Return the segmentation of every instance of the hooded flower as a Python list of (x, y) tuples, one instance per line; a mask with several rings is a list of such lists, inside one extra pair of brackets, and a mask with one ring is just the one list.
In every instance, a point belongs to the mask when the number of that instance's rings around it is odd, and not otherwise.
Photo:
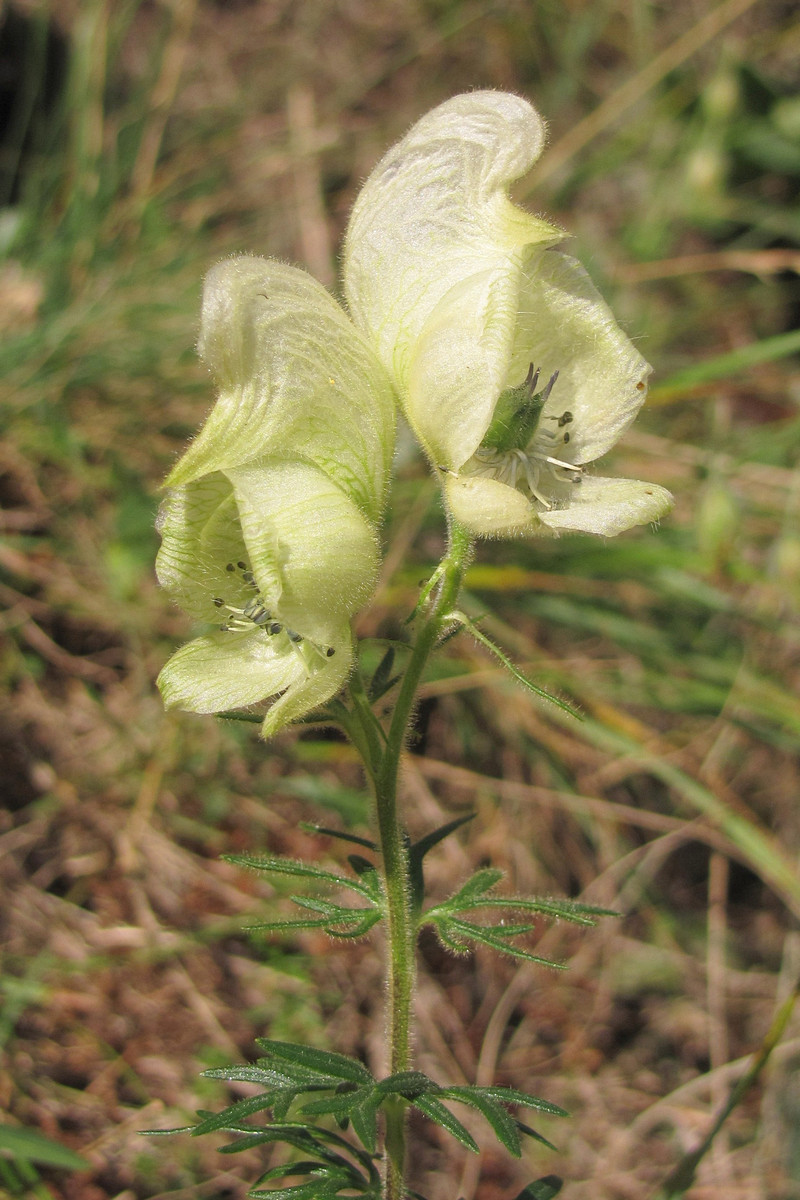
[(277, 697), (264, 718), (264, 737), (329, 700), (345, 682), (354, 658), (349, 618), (368, 600), (375, 583), (379, 559), (376, 529), (384, 501), (393, 443), (393, 397), (385, 372), (372, 351), (329, 294), (308, 275), (297, 269), (253, 256), (226, 260), (210, 271), (205, 281), (199, 350), (219, 385), (219, 397), (203, 428), (167, 480), (169, 491), (158, 518), (162, 544), (157, 561), (158, 579), (176, 601), (206, 629), (169, 659), (158, 680), (166, 705), (203, 713), (226, 711)]
[(531, 168), (543, 149), (545, 125), (528, 102), (507, 93), (480, 91), (454, 97), (424, 116), (377, 165), (359, 195), (349, 224), (345, 247), (345, 291), (353, 320), (369, 337), (394, 380), (411, 425), (443, 479), (447, 503), (457, 520), (478, 535), (548, 534), (571, 530), (610, 535), (665, 514), (672, 502), (668, 492), (653, 484), (585, 475), (583, 467), (606, 453), (630, 424), (644, 401), (650, 367), (621, 331), (580, 264), (553, 248), (564, 236), (557, 228), (511, 204), (507, 187)]

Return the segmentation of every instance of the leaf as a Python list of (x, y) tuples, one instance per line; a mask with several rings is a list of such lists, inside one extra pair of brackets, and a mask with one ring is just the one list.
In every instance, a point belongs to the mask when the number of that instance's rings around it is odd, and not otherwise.
[(338, 1118), (345, 1116), (349, 1117), (353, 1109), (359, 1106), (372, 1091), (372, 1088), (365, 1094), (365, 1089), (359, 1089), (348, 1093), (341, 1093), (305, 1103), (301, 1107), (300, 1112), (304, 1115), (331, 1115)]
[(332, 927), (326, 926), (325, 931), (329, 936), (344, 939), (358, 939), (364, 936), (377, 924), (383, 919), (381, 913), (373, 911), (363, 918), (360, 923), (347, 930), (343, 930)]
[(322, 1076), (362, 1084), (375, 1084), (374, 1078), (367, 1068), (357, 1060), (335, 1052), (313, 1048), (305, 1045), (267, 1039), (257, 1039), (257, 1045), (266, 1051), (270, 1057), (275, 1058), (293, 1068), (298, 1066), (302, 1070), (315, 1072)]
[(519, 1132), (531, 1138), (552, 1151), (557, 1152), (557, 1147), (542, 1135), (521, 1121), (517, 1120), (516, 1122)]
[(502, 1102), (516, 1104), (555, 1116), (568, 1117), (569, 1113), (559, 1106), (532, 1095), (510, 1087), (492, 1085), (483, 1087), (471, 1089), (479, 1092), (483, 1095)]
[(292, 876), (314, 878), (334, 886), (347, 888), (365, 896), (369, 896), (367, 889), (361, 884), (347, 877), (338, 875), (302, 861), (285, 858), (261, 857), (249, 855), (223, 855), (222, 859), (233, 864), (257, 871)]
[(338, 839), (355, 845), (359, 845), (367, 849), (378, 852), (378, 845), (373, 841), (348, 833), (310, 823), (300, 822), (300, 828), (306, 831)]
[[(486, 893), (496, 886), (503, 877), (504, 873), (500, 869), (485, 868), (475, 874), (455, 893), (438, 908), (457, 911), (479, 898), (484, 898)], [(486, 899), (482, 899), (482, 903), (486, 903)]]
[[(207, 1114), (194, 1126), (189, 1128), (192, 1136), (199, 1136), (216, 1131), (243, 1132), (250, 1132), (247, 1126), (242, 1126), (241, 1122), (246, 1118), (273, 1107), (280, 1093), (264, 1092), (257, 1096), (245, 1098), (215, 1114)], [(286, 1090), (291, 1100), (295, 1098), (297, 1090)]]
[(389, 1095), (398, 1095), (408, 1100), (412, 1100), (421, 1095), (433, 1092), (437, 1093), (441, 1092), (442, 1088), (422, 1072), (411, 1070), (407, 1070), (387, 1077), (377, 1083), (375, 1094), (381, 1097)]
[(266, 933), (299, 931), (316, 928), (325, 928), (328, 923), (327, 918), (309, 919), (283, 919), (251, 925), (244, 926), (244, 931), (256, 933), (261, 932)]
[[(294, 1088), (297, 1080), (294, 1076), (290, 1076), (288, 1072), (276, 1070), (266, 1065), (266, 1060), (259, 1060), (259, 1064), (235, 1064), (228, 1066), (216, 1068), (210, 1068), (202, 1072), (202, 1077), (220, 1079), (230, 1082), (249, 1082), (263, 1085), (269, 1090), (282, 1090), (286, 1088)], [(305, 1081), (317, 1082), (317, 1075), (307, 1072)]]
[(90, 1163), (70, 1149), (34, 1130), (2, 1123), (0, 1127), (0, 1151), (17, 1160), (73, 1170), (84, 1170), (90, 1168)]
[(372, 1099), (368, 1099), (353, 1109), (350, 1114), (353, 1131), (367, 1151), (375, 1153), (377, 1142), (377, 1103)]
[(416, 913), (421, 910), (425, 894), (423, 867), (423, 861), (427, 853), (436, 845), (450, 834), (463, 825), (474, 819), (476, 813), (470, 813), (453, 820), (437, 828), (415, 843), (408, 846), (409, 871), (412, 903)]
[(596, 925), (595, 917), (606, 916), (620, 916), (617, 911), (566, 900), (530, 897), (518, 897), (488, 897), (468, 907), (507, 908), (511, 911), (524, 912), (534, 912), (557, 919), (563, 919), (573, 923), (590, 927)]
[(563, 1181), (555, 1175), (549, 1175), (529, 1184), (514, 1200), (552, 1200), (561, 1190), (563, 1186)]
[(409, 847), (409, 854), (412, 859), (421, 861), (431, 849), (457, 829), (476, 818), (475, 812), (466, 814), (447, 823), (437, 828)]
[(368, 687), (368, 696), (370, 701), (374, 703), (389, 691), (400, 676), (391, 677), (391, 673), (394, 665), (395, 647), (390, 645), (386, 650), (374, 672)]
[(353, 854), (348, 856), (348, 861), (356, 874), (360, 877), (373, 873), (377, 874), (377, 869), (374, 863), (360, 855)]
[(444, 1093), (447, 1097), (471, 1106), (478, 1110), (491, 1126), (497, 1138), (514, 1157), (521, 1157), (522, 1149), (517, 1124), (502, 1105), (493, 1098), (483, 1093), (480, 1089), (465, 1087), (449, 1087)]
[(553, 704), (564, 712), (578, 720), (583, 720), (582, 714), (569, 703), (535, 684), (524, 675), (511, 661), (504, 652), (489, 639), (470, 619), (465, 613), (456, 611), (449, 614), (449, 618), (458, 622), (479, 642), (487, 648), (502, 664), (517, 681), (536, 696)]
[(552, 961), (515, 946), (507, 943), (504, 938), (493, 933), (482, 926), (456, 918), (446, 917), (435, 922), (440, 932), (446, 927), (448, 936), (458, 945), (459, 940), (469, 940), (479, 942), (510, 956), (541, 965), (560, 970), (565, 969), (565, 964)]
[(429, 1094), (423, 1094), (412, 1101), (414, 1107), (452, 1135), (463, 1145), (475, 1153), (479, 1153), (479, 1147), (465, 1126), (435, 1097)]
[[(322, 927), (330, 936), (356, 938), (362, 936), (383, 918), (383, 913), (377, 907), (353, 909), (316, 898), (309, 897), (293, 896), (292, 900), (300, 906), (324, 915), (320, 918), (306, 922), (309, 927)], [(347, 931), (337, 929), (341, 925), (350, 925), (354, 927)], [(295, 926), (301, 928), (304, 922), (298, 921)], [(280, 926), (279, 921), (273, 925)]]

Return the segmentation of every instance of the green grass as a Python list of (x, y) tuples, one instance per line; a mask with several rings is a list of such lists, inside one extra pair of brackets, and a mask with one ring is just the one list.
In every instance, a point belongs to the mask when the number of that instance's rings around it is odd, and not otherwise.
[[(427, 682), (405, 788), (408, 822), (415, 836), (473, 807), (478, 815), (451, 848), (431, 855), (431, 875), (443, 896), (469, 870), (488, 863), (508, 871), (515, 887), (607, 904), (624, 914), (595, 932), (547, 931), (535, 951), (570, 961), (559, 979), (478, 955), (454, 962), (424, 943), (419, 1064), (435, 1078), (532, 1088), (575, 1114), (553, 1134), (561, 1154), (535, 1157), (533, 1171), (562, 1173), (570, 1200), (650, 1194), (725, 1108), (737, 1061), (758, 1050), (796, 976), (791, 929), (797, 913), (800, 541), (798, 367), (800, 111), (796, 97), (797, 24), (784, 5), (727, 1), (706, 18), (689, 5), (458, 0), (394, 4), (183, 3), (156, 8), (91, 0), (63, 30), (72, 50), (66, 93), (45, 115), (41, 31), (32, 39), (28, 91), (2, 162), (21, 160), (18, 193), (0, 220), (0, 384), (3, 638), (0, 761), (9, 799), (0, 832), (4, 1060), (0, 1090), (8, 1124), (47, 1136), (90, 1162), (83, 1174), (40, 1163), (18, 1195), (240, 1196), (254, 1169), (172, 1140), (144, 1146), (137, 1129), (178, 1123), (207, 1100), (195, 1082), (202, 1065), (251, 1056), (254, 1035), (299, 1037), (374, 1059), (381, 1053), (380, 965), (368, 942), (341, 949), (312, 934), (278, 946), (239, 931), (264, 913), (271, 891), (218, 861), (222, 853), (272, 852), (342, 862), (342, 846), (297, 828), (301, 819), (361, 829), (358, 765), (343, 742), (292, 732), (265, 749), (246, 725), (162, 713), (152, 680), (189, 627), (157, 591), (152, 570), (159, 483), (212, 402), (211, 384), (193, 351), (203, 273), (221, 256), (242, 249), (304, 264), (331, 282), (341, 233), (360, 181), (388, 143), (431, 105), (468, 86), (506, 87), (528, 96), (550, 121), (550, 152), (517, 197), (558, 222), (656, 371), (650, 404), (609, 465), (672, 488), (677, 508), (660, 526), (610, 541), (483, 543), (470, 573), (465, 608), (535, 682), (573, 701), (587, 717), (580, 724), (530, 699), (468, 635), (450, 642)], [(733, 1115), (698, 1177), (703, 1196), (792, 1195), (800, 1185), (792, 1095), (798, 1033), (789, 1026), (769, 1068)], [(402, 455), (385, 544), (409, 546), (359, 626), (367, 636), (396, 637), (442, 541), (441, 513), (418, 457)], [(414, 1184), (434, 1200), (510, 1198), (529, 1178), (499, 1160), (468, 1161), (420, 1129)]]

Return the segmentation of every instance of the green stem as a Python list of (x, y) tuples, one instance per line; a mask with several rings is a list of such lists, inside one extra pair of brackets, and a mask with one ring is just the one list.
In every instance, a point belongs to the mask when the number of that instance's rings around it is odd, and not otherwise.
[[(379, 835), (383, 863), (389, 946), (387, 972), (387, 1030), (390, 1052), (389, 1072), (393, 1074), (410, 1069), (410, 1035), (411, 1009), (415, 978), (415, 954), (416, 932), (410, 897), (409, 861), (406, 837), (398, 818), (397, 791), (400, 761), (414, 709), (418, 689), (428, 658), (448, 625), (447, 616), (455, 606), (471, 552), (471, 538), (461, 527), (453, 524), (450, 529), (448, 551), (437, 572), (438, 578), (426, 616), (418, 618), (418, 631), (399, 691), (379, 769), (374, 776)], [(386, 1132), (385, 1200), (405, 1200), (405, 1103), (394, 1102), (385, 1106)]]

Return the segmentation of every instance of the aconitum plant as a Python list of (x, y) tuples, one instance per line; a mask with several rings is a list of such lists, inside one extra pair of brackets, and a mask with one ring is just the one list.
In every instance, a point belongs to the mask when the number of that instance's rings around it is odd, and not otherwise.
[[(266, 739), (293, 721), (337, 726), (350, 738), (363, 763), (374, 811), (374, 839), (335, 833), (353, 845), (348, 875), (280, 857), (236, 856), (231, 861), (267, 874), (294, 877), (314, 890), (293, 896), (299, 916), (263, 926), (268, 932), (322, 929), (334, 939), (363, 937), (385, 924), (387, 1063), (379, 1078), (358, 1061), (334, 1052), (264, 1038), (259, 1061), (208, 1072), (214, 1078), (258, 1084), (263, 1090), (212, 1115), (201, 1113), (191, 1133), (230, 1132), (229, 1152), (261, 1145), (285, 1147), (249, 1194), (281, 1200), (328, 1200), (335, 1197), (425, 1200), (406, 1183), (408, 1111), (414, 1108), (476, 1153), (479, 1147), (457, 1114), (459, 1105), (476, 1109), (511, 1155), (521, 1156), (523, 1137), (544, 1142), (525, 1113), (566, 1114), (545, 1099), (509, 1087), (450, 1086), (413, 1069), (412, 1016), (417, 938), (426, 925), (457, 955), (477, 942), (522, 960), (544, 962), (520, 942), (541, 915), (591, 926), (603, 910), (571, 901), (498, 894), (501, 872), (483, 868), (438, 904), (426, 899), (424, 857), (468, 818), (453, 821), (412, 843), (404, 831), (397, 780), (423, 671), (441, 641), (464, 629), (480, 640), (533, 692), (566, 707), (523, 676), (459, 607), (459, 595), (476, 538), (556, 536), (574, 531), (610, 536), (666, 514), (672, 497), (653, 483), (602, 477), (586, 469), (615, 443), (642, 407), (650, 368), (620, 329), (581, 266), (557, 249), (563, 232), (509, 202), (507, 187), (531, 168), (544, 146), (544, 123), (529, 103), (511, 94), (479, 91), (454, 97), (423, 117), (374, 169), (356, 201), (346, 236), (343, 281), (347, 312), (303, 270), (247, 255), (220, 263), (206, 277), (199, 348), (219, 387), (218, 399), (199, 435), (171, 473), (158, 524), (163, 539), (156, 570), (163, 587), (200, 625), (199, 633), (165, 664), (158, 681), (167, 706), (255, 721)], [(373, 593), (380, 562), (380, 526), (389, 484), (397, 403), (401, 406), (441, 486), (447, 522), (447, 551), (422, 588), (405, 643), (390, 646), (367, 678), (350, 623)], [(561, 1188), (555, 1175), (530, 1182), (516, 1200), (547, 1200)]]

